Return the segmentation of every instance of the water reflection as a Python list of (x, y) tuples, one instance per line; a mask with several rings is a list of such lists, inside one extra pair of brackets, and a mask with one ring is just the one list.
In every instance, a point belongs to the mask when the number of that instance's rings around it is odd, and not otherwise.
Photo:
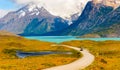
[(27, 52), (17, 51), (16, 54), (16, 56), (20, 58), (24, 58), (30, 56), (39, 56), (52, 54), (72, 54), (72, 52), (59, 52), (47, 51), (35, 52)]

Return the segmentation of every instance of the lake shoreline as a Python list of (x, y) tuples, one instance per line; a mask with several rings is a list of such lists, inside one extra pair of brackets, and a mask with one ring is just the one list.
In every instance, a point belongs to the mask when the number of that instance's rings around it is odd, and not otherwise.
[(99, 41), (105, 41), (109, 40), (120, 41), (120, 38), (79, 38), (76, 36), (26, 36), (23, 38), (31, 39), (32, 40), (36, 40), (48, 42), (59, 43), (61, 43), (66, 41), (77, 40), (86, 40)]

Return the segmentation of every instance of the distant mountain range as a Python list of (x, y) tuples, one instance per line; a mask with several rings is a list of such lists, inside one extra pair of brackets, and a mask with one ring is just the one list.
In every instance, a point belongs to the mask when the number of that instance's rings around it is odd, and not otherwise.
[[(6, 16), (0, 19), (0, 30), (6, 30), (12, 32), (16, 34), (18, 34), (26, 36), (40, 35), (53, 36), (70, 35), (74, 36), (89, 37), (120, 37), (120, 1), (118, 0), (92, 0), (94, 1), (89, 1), (86, 5), (84, 9), (85, 10), (81, 10), (77, 13), (72, 14), (69, 20), (67, 19), (65, 19), (59, 16), (56, 16), (52, 14), (43, 7), (41, 5), (40, 7), (34, 4), (30, 5), (32, 4), (26, 5), (26, 6), (22, 8), (17, 11), (8, 13)], [(81, 3), (81, 8), (83, 8), (83, 6)], [(82, 11), (81, 15), (80, 16), (80, 12)], [(71, 25), (69, 24), (72, 23)]]
[[(109, 6), (104, 4), (100, 2), (101, 3), (94, 3), (93, 1), (89, 1), (91, 2), (88, 2), (80, 17), (79, 16), (78, 20), (71, 25), (65, 29), (58, 32), (53, 32), (45, 34), (46, 35), (53, 35), (51, 34), (60, 35), (67, 35), (78, 36), (82, 36), (88, 34), (99, 32), (101, 32), (110, 28), (115, 25), (118, 26), (116, 25), (120, 25), (120, 9), (119, 5), (117, 8), (112, 7), (114, 6)], [(99, 36), (102, 37), (112, 37), (110, 36), (115, 32), (112, 31), (116, 31), (116, 35), (112, 36), (113, 37), (117, 37), (120, 36), (118, 28), (114, 29), (115, 30), (111, 29), (111, 33), (107, 34), (104, 36)], [(87, 37), (86, 35), (85, 37)]]
[(95, 4), (92, 2), (88, 2), (88, 4), (87, 4), (85, 9), (84, 10), (82, 14), (76, 22), (65, 30), (66, 31), (63, 31), (62, 35), (82, 35), (93, 32), (94, 31), (100, 31), (106, 29), (104, 28), (108, 28), (112, 25), (116, 23), (120, 23), (120, 12), (119, 14), (120, 10), (120, 7), (119, 7), (115, 9), (113, 7), (109, 6), (107, 6), (101, 3)]
[[(63, 29), (67, 27), (71, 24), (72, 24), (72, 22), (76, 21), (78, 18), (83, 9), (84, 6), (81, 2), (79, 7), (79, 5), (76, 5), (76, 9), (75, 10), (77, 10), (77, 14), (76, 11), (75, 12), (74, 14), (72, 10), (71, 13), (73, 13), (72, 15), (70, 14), (71, 17), (66, 16), (66, 19), (61, 17), (64, 15), (62, 15), (56, 16), (50, 13), (48, 9), (47, 11), (44, 7), (44, 6), (38, 4), (32, 3), (29, 4), (23, 7), (16, 11), (12, 12), (10, 12), (2, 18), (0, 20), (0, 30), (5, 30), (16, 34), (27, 35), (39, 35), (49, 32), (54, 31), (58, 31)], [(77, 9), (78, 7), (78, 10)]]

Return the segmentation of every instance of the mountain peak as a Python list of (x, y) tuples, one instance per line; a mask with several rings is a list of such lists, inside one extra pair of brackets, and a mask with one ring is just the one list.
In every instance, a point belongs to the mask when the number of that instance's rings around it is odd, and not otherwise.
[(32, 3), (30, 3), (28, 4), (23, 8), (29, 11), (30, 12), (37, 8), (39, 8), (44, 7), (40, 4)]
[(119, 7), (120, 5), (120, 0), (93, 0), (93, 3), (96, 4), (101, 3), (107, 6), (111, 6), (115, 8)]
[[(79, 0), (49, 0), (51, 1), (45, 0), (41, 0), (40, 2), (36, 3), (32, 3), (27, 5), (30, 9), (30, 11), (34, 6), (41, 7), (42, 6), (43, 7), (53, 15), (62, 17), (62, 18), (66, 19), (66, 18), (70, 19), (71, 17), (71, 15), (73, 15), (77, 13), (80, 13), (78, 14), (79, 16), (82, 12), (82, 11), (84, 8), (87, 2), (91, 0), (83, 0), (85, 1)], [(33, 4), (33, 7), (32, 6)]]
[(31, 3), (28, 4), (17, 11), (16, 10), (18, 17), (19, 15), (19, 19), (20, 18), (26, 15), (32, 15), (30, 16), (35, 15), (39, 15), (41, 10), (45, 9), (44, 8), (41, 4)]

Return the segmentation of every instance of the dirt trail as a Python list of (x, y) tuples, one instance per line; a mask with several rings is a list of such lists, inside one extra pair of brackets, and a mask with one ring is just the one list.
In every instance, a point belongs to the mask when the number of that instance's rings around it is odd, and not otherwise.
[[(90, 65), (90, 63), (91, 65), (94, 60), (94, 55), (93, 55), (88, 51), (85, 49), (82, 50), (84, 51), (80, 51), (80, 48), (75, 47), (66, 45), (59, 45), (62, 46), (67, 47), (73, 49), (82, 53), (83, 55), (83, 57), (78, 59), (78, 60), (75, 61), (69, 64), (58, 66), (45, 69), (42, 70), (78, 70), (83, 69)], [(51, 45), (54, 46), (56, 45)]]

